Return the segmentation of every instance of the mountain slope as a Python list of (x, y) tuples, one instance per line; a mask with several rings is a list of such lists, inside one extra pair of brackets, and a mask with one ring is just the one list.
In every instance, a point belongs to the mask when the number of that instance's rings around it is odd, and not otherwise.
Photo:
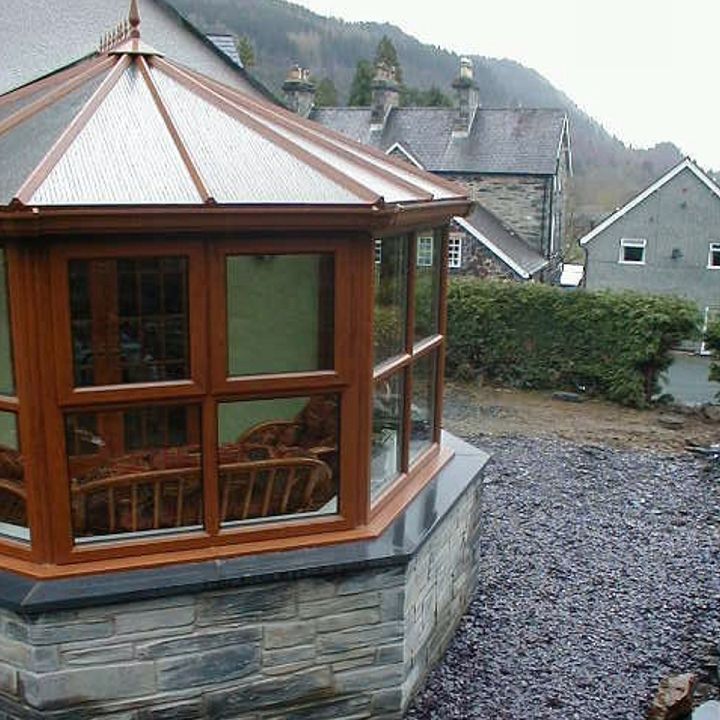
[[(290, 66), (296, 63), (310, 69), (314, 78), (330, 77), (338, 90), (341, 101), (345, 103), (357, 60), (364, 58), (371, 59), (382, 36), (387, 35), (396, 47), (407, 86), (424, 88), (435, 85), (448, 94), (459, 65), (459, 56), (446, 50), (422, 43), (392, 25), (369, 22), (350, 23), (334, 18), (326, 18), (284, 0), (168, 0), (187, 18), (205, 32), (219, 32), (248, 37), (254, 46), (256, 62), (252, 72), (274, 90), (278, 91)], [(631, 149), (614, 137), (538, 73), (511, 60), (474, 57), (476, 78), (480, 87), (481, 101), (486, 107), (562, 107), (569, 113), (575, 175), (571, 224), (574, 237), (581, 235), (595, 222), (654, 180), (681, 158), (679, 149), (670, 143), (663, 143), (648, 150)]]

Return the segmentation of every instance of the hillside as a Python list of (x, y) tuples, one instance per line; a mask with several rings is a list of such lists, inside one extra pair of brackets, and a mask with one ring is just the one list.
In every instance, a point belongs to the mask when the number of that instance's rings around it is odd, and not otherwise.
[[(296, 63), (310, 69), (314, 79), (331, 78), (338, 90), (341, 103), (345, 102), (357, 61), (363, 58), (371, 59), (382, 36), (387, 35), (396, 47), (407, 85), (426, 89), (434, 85), (447, 92), (459, 66), (459, 55), (440, 48), (422, 43), (392, 25), (368, 22), (350, 23), (338, 19), (322, 17), (306, 9), (282, 0), (169, 0), (175, 7), (203, 31), (226, 33), (249, 38), (254, 48), (256, 64), (251, 71), (278, 93), (289, 67)], [(571, 223), (573, 236), (578, 237), (594, 223), (652, 181), (681, 158), (679, 148), (668, 142), (647, 150), (631, 149), (614, 137), (538, 73), (511, 60), (473, 57), (483, 105), (490, 107), (562, 107), (569, 113), (575, 177)]]

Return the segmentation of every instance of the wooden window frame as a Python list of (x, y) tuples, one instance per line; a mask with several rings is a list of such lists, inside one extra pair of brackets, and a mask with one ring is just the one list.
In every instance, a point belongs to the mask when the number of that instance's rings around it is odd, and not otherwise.
[[(397, 373), (403, 373), (404, 407), (400, 472), (375, 499), (370, 499), (370, 521), (388, 521), (398, 513), (429, 481), (450, 458), (449, 453), (443, 452), (440, 446), (444, 384), (445, 355), (447, 326), (446, 319), (446, 300), (449, 226), (444, 226), (420, 229), (400, 234), (406, 237), (408, 242), (407, 264), (408, 280), (407, 284), (405, 352), (382, 362), (373, 368), (372, 385)], [(432, 232), (434, 241), (440, 240), (439, 252), (437, 256), (439, 264), (438, 309), (438, 333), (415, 341), (415, 283), (417, 271), (417, 246), (419, 238), (425, 237)], [(413, 392), (412, 372), (415, 361), (433, 353), (437, 355), (432, 442), (410, 463), (409, 450), (411, 423), (411, 408)], [(373, 403), (371, 391), (369, 403)], [(398, 235), (387, 235), (388, 239)]]
[[(260, 235), (232, 240), (220, 238), (182, 240), (163, 238), (140, 243), (121, 238), (114, 246), (89, 242), (72, 242), (51, 247), (49, 254), (50, 291), (53, 301), (51, 345), (57, 359), (52, 379), (57, 400), (47, 418), (48, 460), (54, 479), (50, 488), (55, 515), (51, 540), (53, 561), (59, 565), (102, 562), (125, 558), (141, 562), (143, 556), (165, 552), (202, 551), (212, 547), (246, 544), (248, 548), (276, 549), (285, 540), (349, 531), (367, 522), (367, 512), (357, 500), (365, 491), (361, 465), (356, 461), (365, 443), (356, 437), (360, 396), (359, 359), (352, 356), (355, 322), (349, 322), (359, 298), (360, 284), (371, 280), (355, 277), (360, 243), (343, 233), (333, 237)], [(142, 404), (200, 405), (201, 421), (204, 528), (154, 536), (140, 535), (78, 543), (73, 535), (64, 422), (66, 413), (129, 409)], [(73, 383), (68, 266), (71, 259), (188, 256), (189, 319), (191, 378), (187, 380), (76, 388)], [(255, 524), (221, 527), (219, 519), (219, 480), (217, 470), (217, 410), (221, 402), (331, 394), (339, 396), (340, 498), (338, 514), (312, 518), (284, 518)], [(334, 254), (334, 368), (330, 370), (228, 377), (225, 366), (227, 354), (226, 256), (242, 254), (324, 254)]]

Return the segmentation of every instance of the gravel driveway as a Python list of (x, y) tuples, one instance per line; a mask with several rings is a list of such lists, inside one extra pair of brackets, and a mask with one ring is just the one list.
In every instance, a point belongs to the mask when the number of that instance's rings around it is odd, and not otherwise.
[(480, 579), (475, 596), (445, 657), (427, 680), (407, 714), (408, 719), (606, 720), (643, 718), (660, 680), (668, 673), (694, 671), (701, 675), (700, 698), (719, 697), (716, 672), (720, 634), (720, 478), (705, 471), (703, 462), (686, 455), (666, 456), (647, 451), (626, 451), (557, 440), (488, 436), (469, 440), (495, 454), (485, 476), (485, 521), (480, 540)]

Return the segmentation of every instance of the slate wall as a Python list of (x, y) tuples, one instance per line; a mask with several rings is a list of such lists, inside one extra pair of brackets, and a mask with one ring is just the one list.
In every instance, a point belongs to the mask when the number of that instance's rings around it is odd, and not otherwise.
[(444, 649), (465, 608), (475, 582), (474, 535), (480, 522), (479, 483), (471, 484), (410, 561), (403, 564), (340, 575), (326, 575), (153, 600), (23, 617), (0, 609), (0, 719), (111, 720), (278, 720), (282, 719), (387, 720), (399, 718), (420, 682)]

